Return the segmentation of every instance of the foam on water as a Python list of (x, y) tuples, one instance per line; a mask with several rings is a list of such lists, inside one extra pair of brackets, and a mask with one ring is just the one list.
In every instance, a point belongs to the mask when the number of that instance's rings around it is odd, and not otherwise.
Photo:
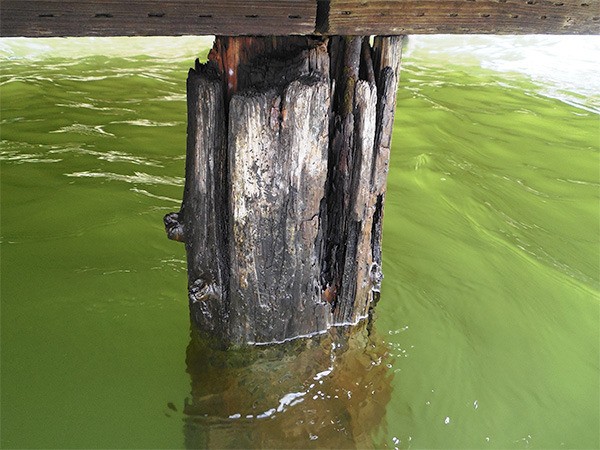
[(483, 68), (506, 74), (508, 80), (512, 79), (511, 74), (525, 75), (540, 86), (538, 93), (561, 100), (569, 104), (600, 114), (600, 70), (600, 36), (547, 36), (535, 35), (513, 36), (467, 35), (419, 35), (410, 37), (405, 55), (408, 60), (415, 54), (436, 61), (459, 65), (468, 65), (477, 64)]

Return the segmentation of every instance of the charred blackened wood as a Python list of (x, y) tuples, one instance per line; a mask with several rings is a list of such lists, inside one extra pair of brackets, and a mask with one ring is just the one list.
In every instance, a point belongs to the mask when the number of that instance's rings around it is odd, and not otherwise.
[(193, 320), (204, 330), (212, 334), (227, 328), (229, 277), (229, 257), (227, 249), (228, 209), (227, 143), (223, 89), (220, 76), (214, 64), (203, 66), (197, 64), (195, 69), (189, 71), (187, 83), (188, 118), (186, 168), (186, 176), (181, 212), (165, 216), (168, 237), (174, 236), (185, 243), (187, 256), (189, 301)]
[(399, 62), (400, 38), (377, 38), (372, 49), (368, 39), (358, 36), (325, 38), (293, 37), (218, 37), (206, 63), (190, 71), (188, 82), (188, 136), (185, 191), (181, 211), (164, 217), (168, 237), (185, 242), (188, 261), (188, 283), (191, 317), (199, 329), (225, 344), (277, 342), (325, 331), (333, 325), (355, 323), (366, 316), (381, 279), (381, 223)]
[(327, 243), (324, 261), (323, 281), (332, 293), (334, 324), (355, 323), (367, 315), (369, 306), (379, 292), (381, 279), (381, 236), (385, 187), (389, 162), (389, 148), (393, 123), (402, 38), (398, 36), (386, 37), (375, 37), (373, 49), (365, 38), (362, 42), (362, 49), (358, 38), (334, 38), (332, 46), (337, 54), (344, 54), (344, 58), (332, 58), (332, 72), (337, 73), (336, 83), (340, 86), (336, 99), (338, 103), (332, 114), (327, 204), (328, 208), (326, 215), (328, 224)]

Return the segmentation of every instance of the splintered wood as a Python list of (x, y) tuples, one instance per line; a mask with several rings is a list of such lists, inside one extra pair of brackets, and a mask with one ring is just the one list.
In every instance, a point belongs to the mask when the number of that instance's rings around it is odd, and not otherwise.
[(185, 190), (181, 211), (164, 217), (168, 236), (185, 242), (188, 260), (189, 296), (192, 319), (199, 329), (224, 344), (271, 343), (322, 332), (332, 326), (353, 324), (366, 317), (378, 293), (381, 279), (381, 228), (401, 45), (401, 37), (377, 37), (372, 48), (366, 37), (319, 39), (304, 37), (237, 38), (222, 37), (217, 40), (207, 63), (190, 71), (188, 82), (188, 140)]

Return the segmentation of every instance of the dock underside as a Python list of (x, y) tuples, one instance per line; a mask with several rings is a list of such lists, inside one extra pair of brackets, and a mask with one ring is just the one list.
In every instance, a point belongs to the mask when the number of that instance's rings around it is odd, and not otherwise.
[(600, 0), (247, 0), (1, 0), (0, 5), (0, 36), (5, 37), (113, 36), (239, 35), (389, 35), (412, 34), (600, 34)]

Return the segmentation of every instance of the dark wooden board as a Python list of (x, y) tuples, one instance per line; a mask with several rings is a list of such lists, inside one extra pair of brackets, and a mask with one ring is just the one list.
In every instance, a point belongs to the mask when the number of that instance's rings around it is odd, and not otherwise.
[(139, 36), (162, 35), (242, 35), (263, 34), (284, 35), (313, 33), (316, 16), (315, 0), (166, 0), (1, 0), (0, 5), (0, 32), (2, 37), (15, 36), (42, 37), (65, 36)]
[(0, 37), (17, 36), (40, 37), (65, 36), (235, 35), (304, 35), (308, 34), (355, 35), (441, 34), (600, 34), (600, 0), (248, 0), (1, 0), (0, 5)]

